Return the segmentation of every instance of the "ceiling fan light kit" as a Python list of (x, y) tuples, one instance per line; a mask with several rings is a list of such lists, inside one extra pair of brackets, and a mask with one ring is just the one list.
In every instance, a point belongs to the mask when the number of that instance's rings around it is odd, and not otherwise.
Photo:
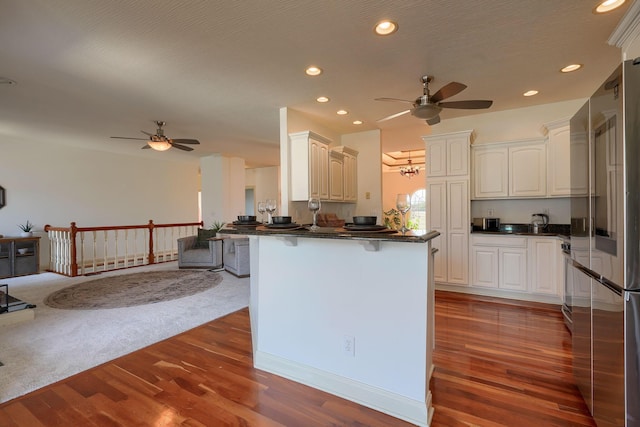
[(377, 98), (374, 100), (384, 101), (403, 102), (412, 104), (413, 108), (397, 113), (388, 116), (381, 119), (377, 120), (379, 122), (395, 118), (410, 112), (415, 117), (421, 119), (426, 120), (427, 124), (432, 125), (439, 123), (441, 119), (439, 115), (443, 108), (466, 109), (485, 109), (490, 107), (493, 101), (489, 100), (470, 100), (446, 102), (441, 102), (445, 99), (456, 95), (468, 87), (461, 83), (455, 82), (451, 82), (444, 86), (433, 95), (430, 94), (429, 83), (433, 80), (432, 76), (426, 75), (421, 78), (423, 85), (423, 95), (411, 101), (395, 98)]
[(164, 135), (163, 126), (167, 123), (163, 121), (154, 121), (158, 127), (155, 134), (144, 131), (140, 131), (144, 134), (148, 136), (147, 138), (121, 137), (112, 136), (111, 138), (119, 139), (140, 140), (147, 141), (147, 144), (142, 147), (142, 149), (146, 149), (150, 148), (159, 151), (165, 151), (173, 147), (185, 151), (192, 151), (194, 149), (183, 144), (192, 145), (196, 145), (201, 143), (197, 140), (193, 139), (172, 139)]

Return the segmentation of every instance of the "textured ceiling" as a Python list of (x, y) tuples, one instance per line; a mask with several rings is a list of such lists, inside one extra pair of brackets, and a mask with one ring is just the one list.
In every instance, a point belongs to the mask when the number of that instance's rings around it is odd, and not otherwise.
[[(492, 99), (494, 111), (587, 97), (620, 59), (620, 50), (606, 43), (628, 6), (600, 17), (591, 13), (596, 0), (341, 0), (243, 0), (207, 1), (147, 0), (125, 1), (81, 0), (3, 0), (0, 18), (0, 76), (18, 81), (17, 86), (0, 85), (0, 138), (6, 141), (37, 141), (48, 144), (61, 143), (96, 149), (151, 156), (201, 156), (217, 153), (244, 157), (250, 166), (278, 164), (279, 108), (285, 106), (307, 113), (341, 134), (379, 128), (385, 131), (417, 124), (410, 115), (377, 124), (374, 120), (405, 109), (405, 104), (374, 101), (378, 96), (412, 100), (421, 94), (420, 76), (433, 74), (432, 92), (451, 81), (464, 82), (469, 88), (449, 100)], [(152, 120), (165, 120), (167, 135), (176, 138), (198, 138), (202, 143), (194, 152), (138, 150), (145, 142), (113, 140), (109, 136), (143, 136), (139, 130), (156, 131)], [(383, 17), (399, 21), (400, 31), (386, 39), (373, 34), (373, 25)], [(576, 62), (585, 64), (584, 69), (566, 76), (558, 72), (560, 67)], [(443, 110), (441, 120), (476, 113), (470, 110)], [(304, 69), (312, 63), (325, 69), (316, 79), (305, 76)], [(540, 95), (526, 99), (520, 95), (531, 87), (540, 90)], [(331, 97), (331, 103), (319, 104), (314, 101), (319, 94)], [(343, 118), (334, 114), (341, 107), (351, 112)], [(365, 121), (361, 126), (350, 124), (355, 118)]]

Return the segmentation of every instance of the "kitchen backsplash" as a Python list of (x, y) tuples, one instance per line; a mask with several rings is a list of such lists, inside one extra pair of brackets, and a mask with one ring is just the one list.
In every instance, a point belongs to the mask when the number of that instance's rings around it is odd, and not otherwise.
[(502, 223), (531, 223), (531, 214), (538, 213), (545, 213), (549, 215), (549, 223), (554, 224), (570, 224), (570, 198), (555, 198), (553, 199), (515, 199), (483, 200), (471, 201), (471, 218), (484, 217), (498, 217)]

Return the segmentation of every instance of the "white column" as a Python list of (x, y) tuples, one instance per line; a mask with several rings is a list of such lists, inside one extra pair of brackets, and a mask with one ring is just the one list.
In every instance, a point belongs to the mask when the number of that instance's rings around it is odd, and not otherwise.
[(214, 221), (223, 222), (230, 222), (236, 219), (237, 215), (244, 214), (245, 206), (245, 164), (244, 159), (223, 157), (220, 153), (200, 158), (202, 207), (202, 217), (205, 228), (209, 228)]

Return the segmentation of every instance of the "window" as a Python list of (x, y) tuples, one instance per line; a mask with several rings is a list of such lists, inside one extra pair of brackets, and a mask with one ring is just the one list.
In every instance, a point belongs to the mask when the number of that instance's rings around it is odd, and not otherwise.
[(426, 189), (421, 189), (414, 192), (411, 196), (411, 208), (408, 220), (412, 225), (416, 224), (418, 226), (413, 230), (418, 234), (425, 234), (427, 230), (426, 219)]

